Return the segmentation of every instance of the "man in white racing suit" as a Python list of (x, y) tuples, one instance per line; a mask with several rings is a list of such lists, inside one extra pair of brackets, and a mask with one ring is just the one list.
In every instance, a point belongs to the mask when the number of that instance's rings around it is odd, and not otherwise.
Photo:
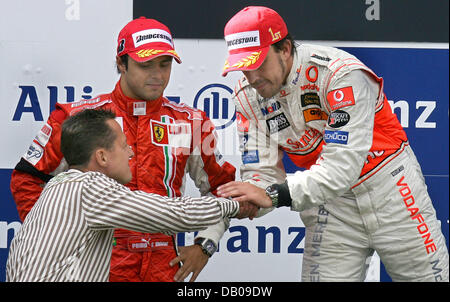
[[(306, 228), (305, 245), (302, 268), (302, 281), (364, 281), (369, 259), (376, 250), (393, 281), (448, 281), (448, 250), (419, 165), (404, 131), (393, 113), (383, 92), (383, 80), (351, 54), (335, 48), (312, 45), (295, 45), (282, 18), (268, 7), (245, 7), (229, 20), (225, 28), (225, 37), (229, 53), (224, 69), (224, 76), (231, 71), (241, 70), (245, 76), (236, 86), (234, 96), (243, 163), (240, 169), (242, 182), (231, 182), (218, 188), (220, 196), (250, 201), (270, 210), (282, 206), (288, 206), (294, 211), (298, 211)], [(282, 162), (283, 150), (297, 166), (305, 169), (287, 177)]]

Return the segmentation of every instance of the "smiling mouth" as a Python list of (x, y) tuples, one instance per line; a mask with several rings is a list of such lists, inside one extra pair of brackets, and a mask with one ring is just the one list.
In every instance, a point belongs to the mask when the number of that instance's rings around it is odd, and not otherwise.
[(163, 87), (163, 85), (161, 84), (146, 84), (145, 86), (151, 89), (159, 89)]

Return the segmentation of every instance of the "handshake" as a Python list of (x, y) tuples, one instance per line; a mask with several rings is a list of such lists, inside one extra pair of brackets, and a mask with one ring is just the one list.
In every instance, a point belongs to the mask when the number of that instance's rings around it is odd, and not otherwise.
[(251, 221), (257, 214), (259, 208), (268, 208), (272, 207), (272, 202), (271, 198), (267, 195), (265, 189), (260, 188), (252, 184), (245, 182), (233, 181), (226, 184), (219, 186), (217, 190), (217, 197), (230, 198), (239, 202), (240, 206), (239, 212), (235, 218), (241, 219), (245, 218), (249, 218)]

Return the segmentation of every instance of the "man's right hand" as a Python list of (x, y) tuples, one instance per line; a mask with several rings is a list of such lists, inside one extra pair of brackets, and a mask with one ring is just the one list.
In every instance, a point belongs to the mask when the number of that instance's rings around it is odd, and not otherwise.
[(249, 202), (238, 201), (240, 205), (239, 212), (235, 218), (241, 219), (248, 218), (251, 220), (256, 216), (259, 209), (260, 208), (256, 206)]

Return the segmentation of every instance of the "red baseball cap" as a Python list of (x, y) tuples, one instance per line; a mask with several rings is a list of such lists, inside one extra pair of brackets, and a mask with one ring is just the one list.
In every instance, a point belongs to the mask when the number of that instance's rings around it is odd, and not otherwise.
[(255, 70), (262, 64), (269, 50), (270, 46), (286, 37), (288, 33), (287, 27), (284, 21), (278, 13), (269, 8), (261, 6), (248, 6), (241, 10), (229, 20), (224, 29), (224, 34), (228, 49), (229, 55), (225, 63), (222, 76), (226, 76), (227, 72), (239, 70), (243, 71), (248, 70)]
[(182, 63), (179, 55), (175, 52), (174, 45), (171, 33), (168, 27), (154, 19), (149, 19), (144, 17), (140, 17), (129, 22), (119, 33), (118, 40), (117, 55), (120, 56), (127, 54), (133, 59), (138, 62), (144, 62), (160, 56), (167, 55), (174, 57), (177, 62)]

